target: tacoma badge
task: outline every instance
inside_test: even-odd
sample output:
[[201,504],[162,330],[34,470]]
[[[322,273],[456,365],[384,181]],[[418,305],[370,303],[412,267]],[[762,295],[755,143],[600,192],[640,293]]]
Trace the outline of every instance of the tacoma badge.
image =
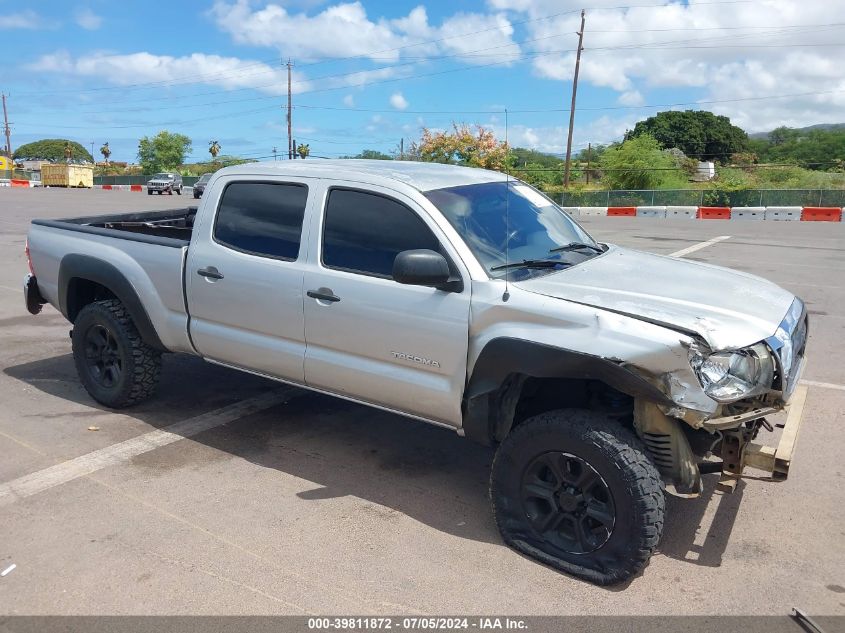
[[437,361],[415,355],[396,352],[392,351],[391,353],[395,359],[409,361],[436,368],[440,368],[440,363]]

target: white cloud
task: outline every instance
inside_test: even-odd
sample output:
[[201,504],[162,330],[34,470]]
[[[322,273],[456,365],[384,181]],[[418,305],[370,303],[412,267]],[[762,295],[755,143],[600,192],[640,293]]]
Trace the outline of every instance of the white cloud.
[[[229,89],[253,88],[272,95],[286,94],[287,77],[286,70],[259,62],[199,53],[178,57],[155,55],[147,52],[119,55],[99,53],[74,58],[66,52],[61,51],[45,55],[26,67],[30,70],[41,72],[52,72],[83,77],[92,77],[118,85],[128,85],[150,82],[177,85],[188,81],[207,84]],[[302,92],[312,87],[309,80],[294,72],[293,92]]]
[[[430,25],[425,7],[418,6],[399,19],[371,19],[360,1],[334,4],[313,15],[291,12],[279,4],[269,3],[254,9],[249,0],[217,1],[211,11],[219,27],[230,34],[236,43],[274,48],[297,58],[344,57],[359,57],[377,61],[397,61],[403,57],[419,58],[439,54],[455,55],[467,64],[485,64],[493,60],[508,63],[517,60],[521,51],[512,38],[513,28],[505,14],[458,13],[447,18],[438,26]],[[472,32],[472,37],[454,37]]]
[[83,8],[85,9],[78,10],[75,15],[75,20],[78,25],[84,29],[89,30],[95,30],[99,29],[103,21],[102,17],[96,14],[88,8]]
[[31,10],[26,10],[15,13],[7,13],[0,15],[0,30],[13,29],[26,29],[33,30],[45,28],[51,28],[52,25],[39,16],[38,14]]
[[398,110],[405,110],[409,106],[409,102],[406,99],[401,92],[396,92],[391,95],[389,100],[392,107]]
[[[597,0],[587,12],[580,79],[583,85],[617,90],[619,104],[630,106],[642,104],[638,96],[655,87],[682,90],[686,98],[661,101],[696,101],[687,95],[700,95],[701,107],[725,114],[749,131],[766,130],[781,125],[797,126],[820,122],[840,122],[845,101],[845,75],[842,71],[842,31],[839,25],[845,22],[845,3],[822,0],[759,0],[734,4],[665,1],[665,6],[618,7],[618,0]],[[532,59],[533,72],[540,78],[571,81],[574,65],[575,32],[580,26],[579,6],[572,0],[487,0],[492,11],[512,11],[513,21],[532,20],[524,25],[531,50],[540,52]],[[752,101],[731,101],[727,100],[813,92],[809,95]]]
[[637,90],[631,90],[621,93],[618,99],[618,102],[623,105],[630,106],[640,106],[645,102],[642,94]]
[[354,98],[352,94],[348,94],[343,97],[343,104],[346,106],[351,108],[355,106],[355,103]]

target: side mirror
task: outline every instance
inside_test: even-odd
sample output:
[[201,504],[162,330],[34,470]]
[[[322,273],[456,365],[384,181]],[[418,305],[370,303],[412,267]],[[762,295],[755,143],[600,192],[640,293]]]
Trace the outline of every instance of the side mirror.
[[446,286],[450,281],[451,274],[447,260],[439,253],[426,249],[401,251],[394,260],[392,275],[395,281],[402,284],[436,287]]

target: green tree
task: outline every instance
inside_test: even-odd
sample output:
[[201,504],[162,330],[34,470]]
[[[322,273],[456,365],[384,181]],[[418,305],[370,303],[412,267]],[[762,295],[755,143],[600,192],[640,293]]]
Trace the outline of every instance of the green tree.
[[685,111],[664,111],[637,123],[632,131],[626,135],[626,139],[647,135],[652,136],[664,148],[679,148],[688,156],[701,160],[728,161],[732,154],[745,151],[748,145],[748,135],[740,128],[733,125],[726,116],[718,116],[708,111],[689,110]]
[[17,160],[45,160],[57,162],[64,162],[66,157],[65,148],[70,146],[73,158],[78,161],[94,162],[93,158],[89,152],[79,143],[65,139],[44,139],[23,145],[17,148],[12,157]]
[[106,164],[108,165],[111,152],[108,141],[101,146],[100,151],[104,158]]
[[599,159],[603,176],[603,181],[610,189],[654,189],[669,181],[678,179],[678,170],[674,157],[661,149],[660,144],[656,139],[648,135],[641,135],[625,141],[621,144],[607,148]]
[[760,158],[760,162],[796,165],[811,169],[824,170],[836,168],[836,161],[845,159],[845,128],[798,130],[780,127],[770,133],[767,140],[755,143],[755,148]]
[[515,168],[522,166],[525,167],[530,164],[537,165],[548,168],[561,168],[562,160],[559,156],[525,148],[517,147],[510,150],[512,162]]
[[213,140],[209,142],[209,152],[214,160],[216,159],[221,150],[221,146],[217,140]]
[[393,156],[377,150],[368,149],[364,149],[363,151],[356,155],[347,158],[359,159],[380,160],[393,160]]
[[163,130],[153,137],[144,137],[140,139],[138,147],[138,159],[145,173],[153,173],[164,170],[172,170],[184,163],[185,156],[192,150],[192,142],[190,138],[184,135]]
[[300,156],[301,159],[306,159],[310,154],[310,144],[299,144],[297,147],[297,152]]

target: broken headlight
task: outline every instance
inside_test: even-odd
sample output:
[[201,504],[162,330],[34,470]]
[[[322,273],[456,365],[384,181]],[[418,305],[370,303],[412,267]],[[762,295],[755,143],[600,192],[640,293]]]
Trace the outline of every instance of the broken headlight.
[[732,402],[768,391],[772,383],[774,371],[774,362],[770,352],[765,344],[760,344],[740,350],[704,354],[697,350],[691,350],[690,362],[706,394],[718,402],[725,403]]

